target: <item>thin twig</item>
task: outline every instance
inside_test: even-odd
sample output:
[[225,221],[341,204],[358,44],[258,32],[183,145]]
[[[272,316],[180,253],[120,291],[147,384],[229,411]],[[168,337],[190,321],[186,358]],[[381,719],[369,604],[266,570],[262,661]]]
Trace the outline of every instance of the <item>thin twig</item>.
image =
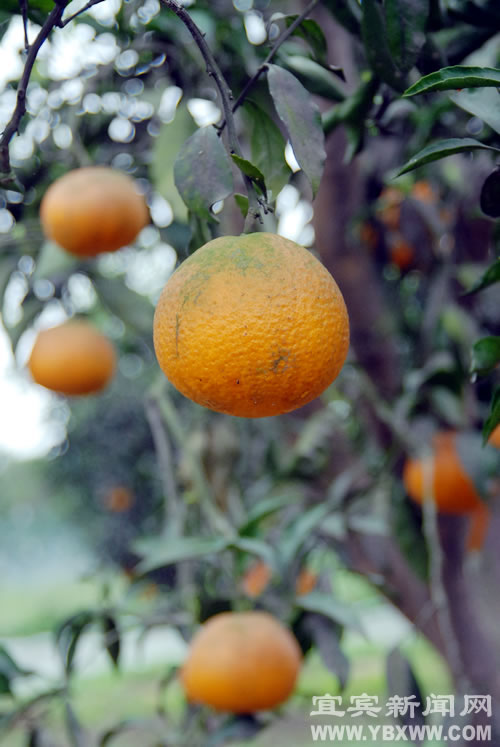
[[[288,39],[314,8],[318,4],[319,0],[312,0],[306,8],[279,36],[265,59],[252,77],[248,80],[232,107],[232,113],[234,113],[244,101],[248,93],[258,80],[276,54],[283,43]],[[222,131],[226,125],[226,121],[223,121],[220,126],[220,131]]]
[[[206,64],[208,74],[213,78],[218,90],[224,115],[224,126],[227,126],[227,134],[230,153],[242,156],[241,149],[238,140],[233,114],[233,94],[220,68],[207,43],[203,34],[184,7],[176,0],[161,0],[162,4],[177,15],[186,27],[199,49]],[[245,231],[249,230],[255,219],[260,216],[260,204],[258,196],[252,181],[247,176],[243,175],[249,201],[247,217],[245,223]],[[222,129],[218,127],[219,133]]]
[[54,27],[61,25],[61,19],[66,5],[57,3],[47,17],[34,42],[29,48],[25,65],[17,90],[16,104],[13,113],[0,138],[0,173],[10,173],[9,143],[18,131],[22,118],[26,111],[26,99],[27,89],[33,67],[40,48],[47,39]]
[[73,14],[62,22],[61,26],[64,27],[67,25],[78,16],[85,12],[92,7],[104,1],[105,0],[89,0],[84,7],[83,7],[78,11]]

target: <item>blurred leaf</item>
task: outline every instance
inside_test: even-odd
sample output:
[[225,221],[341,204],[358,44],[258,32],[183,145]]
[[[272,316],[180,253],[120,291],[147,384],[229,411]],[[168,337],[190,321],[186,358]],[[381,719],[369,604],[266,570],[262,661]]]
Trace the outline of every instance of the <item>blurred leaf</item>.
[[[306,18],[300,23],[291,36],[298,36],[304,40],[310,48],[316,60],[322,64],[327,65],[327,44],[325,36],[319,24],[314,19]],[[290,15],[285,17],[285,21],[287,28],[298,18],[298,15]]]
[[[409,661],[402,654],[397,647],[387,655],[386,666],[388,693],[390,697],[405,698],[410,698],[412,702],[418,704],[415,709],[408,709],[404,715],[398,713],[397,720],[404,725],[416,724],[418,729],[418,725],[424,725],[426,721],[422,711],[424,701],[424,697],[421,691]],[[417,740],[418,745],[422,743],[422,740]]]
[[319,109],[312,100],[310,95],[294,75],[283,68],[272,64],[268,66],[268,79],[269,89],[279,116],[287,130],[295,157],[310,182],[314,197],[318,190],[326,157],[324,146],[324,136]]
[[359,37],[360,33],[360,27],[361,13],[358,3],[354,0],[323,0],[323,5],[329,10],[339,23],[343,26],[352,34]]
[[222,142],[213,126],[199,128],[182,146],[175,161],[174,168],[174,178],[176,186],[187,207],[201,218],[208,219],[214,219],[210,209],[215,202],[225,199],[233,190],[233,180],[230,158]]
[[247,196],[235,192],[234,197],[235,201],[241,212],[244,218],[247,216],[248,211],[248,207],[249,201]]
[[65,719],[66,729],[70,738],[71,747],[89,747],[89,739],[88,739],[85,731],[80,723],[72,706],[67,699],[65,705]]
[[500,259],[497,259],[486,271],[481,277],[466,293],[466,295],[475,293],[500,281]]
[[287,528],[286,532],[283,536],[279,546],[279,551],[285,565],[287,565],[292,562],[301,546],[310,536],[313,531],[331,510],[328,504],[324,503],[315,506],[306,510],[294,521]]
[[24,301],[22,305],[23,314],[21,319],[17,324],[12,327],[6,327],[13,351],[15,350],[21,336],[29,327],[42,310],[43,308],[43,303],[32,294],[29,294]]
[[488,150],[493,152],[500,153],[500,149],[486,145],[472,138],[449,138],[432,143],[424,148],[414,156],[398,171],[397,176],[400,176],[414,169],[436,160],[444,158],[454,154],[476,150]]
[[494,131],[500,134],[500,94],[496,91],[486,88],[479,88],[460,91],[450,94],[450,98],[453,102],[457,106],[480,119],[490,126]]
[[482,187],[480,197],[480,206],[482,211],[487,215],[494,218],[500,217],[500,168],[496,168],[486,179]]
[[449,425],[455,428],[460,428],[466,426],[466,419],[464,409],[463,397],[459,396],[443,386],[434,386],[430,388],[430,397],[435,413]]
[[33,671],[24,669],[19,666],[11,656],[3,645],[0,645],[0,673],[6,676],[9,680],[19,676],[29,676],[33,674]]
[[128,326],[132,329],[143,335],[151,336],[152,330],[154,310],[150,301],[145,297],[137,293],[126,286],[123,278],[112,278],[96,274],[92,278],[93,285],[102,303]]
[[490,413],[483,427],[483,445],[487,442],[493,431],[500,423],[500,387],[497,387],[493,394],[490,409]]
[[280,63],[288,70],[292,72],[310,93],[314,93],[330,100],[340,102],[345,100],[346,96],[343,89],[339,84],[334,74],[330,71],[313,60],[309,58],[298,55],[280,56]]
[[489,373],[497,367],[500,362],[500,336],[488,336],[477,341],[474,345],[472,351],[472,357],[471,368],[472,372],[483,376]]
[[346,522],[348,529],[352,530],[361,534],[365,534],[383,536],[388,536],[390,533],[390,528],[387,520],[384,515],[370,514],[356,514],[352,515],[348,515]]
[[405,77],[402,72],[398,70],[392,57],[388,42],[386,26],[382,7],[377,0],[364,0],[362,6],[362,37],[368,62],[376,77],[386,83],[397,91],[402,92],[405,86]]
[[75,653],[80,638],[85,629],[95,621],[97,615],[92,611],[82,611],[72,616],[63,622],[56,632],[56,643],[62,657],[66,674],[69,676],[72,672]]
[[338,601],[330,594],[323,593],[318,591],[313,591],[308,594],[296,598],[295,603],[299,608],[322,615],[352,630],[365,635],[357,615],[354,612],[352,606]]
[[302,624],[309,631],[318,650],[323,663],[339,680],[340,689],[344,690],[348,680],[350,669],[350,664],[349,660],[342,650],[340,644],[340,638],[339,633],[342,629],[337,621],[333,621],[330,617],[317,613],[308,613],[303,619]]
[[18,255],[14,256],[5,256],[0,259],[0,312],[2,311],[4,295],[11,278],[11,276],[17,266],[18,260]]
[[114,617],[108,614],[104,614],[102,618],[102,623],[105,636],[105,646],[109,656],[114,666],[118,667],[120,652],[120,634]]
[[222,747],[222,745],[229,745],[242,742],[246,744],[256,736],[264,727],[265,723],[260,723],[254,715],[240,715],[242,716],[231,717],[222,723],[220,727],[214,729],[203,743],[203,747]]
[[429,0],[386,0],[385,5],[388,44],[396,65],[403,72],[409,72],[414,65],[425,42],[425,28],[429,12]]
[[274,569],[276,566],[276,557],[274,548],[262,540],[246,537],[238,537],[230,542],[229,547],[233,547],[250,554],[258,556]]
[[181,221],[185,222],[187,217],[187,209],[175,185],[174,178],[174,164],[181,148],[184,144],[187,136],[191,135],[196,129],[196,125],[185,104],[181,101],[176,110],[174,119],[170,122],[162,125],[159,135],[153,139],[153,145],[151,163],[151,176],[156,189],[169,203],[176,218]]
[[75,270],[78,260],[77,258],[61,248],[54,242],[48,240],[42,243],[36,262],[36,266],[33,275],[34,279],[61,277],[65,277]]
[[284,485],[279,485],[275,487],[271,495],[261,500],[250,508],[245,522],[239,527],[239,535],[246,535],[254,533],[258,528],[260,522],[269,516],[284,508],[299,502],[303,496],[302,490],[298,487],[296,483],[287,483]]
[[496,87],[500,86],[500,69],[458,65],[443,68],[423,77],[407,89],[402,95],[406,97],[422,93],[427,93],[438,90],[440,91],[476,87]]
[[12,693],[10,685],[10,680],[5,673],[0,671],[0,695],[11,695]]
[[156,538],[136,540],[133,544],[133,550],[143,557],[143,559],[136,568],[138,574],[144,574],[153,569],[181,561],[220,552],[226,549],[228,545],[228,540],[221,537],[214,538],[198,537],[181,537],[177,539],[167,538],[160,539]]
[[252,160],[260,171],[264,174],[266,184],[274,198],[288,182],[290,178],[291,171],[285,160],[284,151],[285,153],[286,142],[280,130],[268,114],[261,108],[251,101],[246,101],[245,106],[245,111],[249,120],[249,130],[251,134],[251,148]]
[[488,495],[489,481],[491,477],[497,477],[500,473],[500,450],[491,445],[483,445],[482,440],[478,433],[474,432],[460,431],[456,437],[456,446],[460,461],[482,499],[487,499]]
[[243,174],[247,176],[256,186],[265,197],[267,193],[264,176],[260,170],[253,164],[249,161],[233,153],[231,157],[234,162]]

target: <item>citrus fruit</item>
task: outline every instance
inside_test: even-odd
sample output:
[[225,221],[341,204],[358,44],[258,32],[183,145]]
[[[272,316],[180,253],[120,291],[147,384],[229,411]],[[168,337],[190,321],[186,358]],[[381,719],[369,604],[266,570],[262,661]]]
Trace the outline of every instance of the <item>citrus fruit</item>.
[[245,594],[251,598],[260,596],[267,587],[272,577],[272,570],[270,566],[262,560],[258,560],[252,565],[248,569],[245,573],[242,580],[242,588]]
[[425,471],[429,469],[430,485],[437,510],[443,513],[456,514],[465,514],[481,508],[483,504],[472,481],[462,466],[456,445],[456,431],[445,431],[436,434],[433,440],[432,454],[427,462],[423,459],[408,459],[405,464],[403,472],[403,479],[406,490],[412,499],[418,503],[422,504],[425,497]]
[[100,253],[116,251],[134,240],[139,232],[149,221],[148,210],[143,196],[137,191],[132,178],[126,174],[108,167],[97,166],[80,168],[69,172],[58,179],[49,187],[42,200],[40,208],[40,217],[44,234],[70,253],[83,257],[93,257]]
[[115,370],[116,356],[112,343],[91,325],[84,321],[70,321],[60,325],[40,332],[35,341],[28,364],[28,367],[35,382],[47,388],[63,394],[72,395],[90,394],[102,390],[113,376]]
[[154,345],[159,364],[169,380],[184,395],[207,408],[241,417],[263,417],[289,412],[313,400],[336,378],[345,360],[349,344],[349,320],[342,294],[329,272],[311,253],[294,242],[270,233],[254,233],[245,235],[221,237],[207,243],[180,265],[167,282],[157,305],[154,322]]
[[295,591],[297,595],[304,595],[309,593],[315,589],[318,579],[317,573],[307,568],[303,568],[297,577],[295,587]]
[[271,709],[285,701],[292,693],[301,665],[301,652],[298,644],[291,632],[269,613],[261,611],[244,612],[225,612],[215,615],[205,622],[194,636],[181,672],[181,680],[188,700],[211,706],[219,710],[235,713],[252,713],[256,711]]
[[492,432],[487,442],[495,447],[500,449],[500,425],[498,425]]

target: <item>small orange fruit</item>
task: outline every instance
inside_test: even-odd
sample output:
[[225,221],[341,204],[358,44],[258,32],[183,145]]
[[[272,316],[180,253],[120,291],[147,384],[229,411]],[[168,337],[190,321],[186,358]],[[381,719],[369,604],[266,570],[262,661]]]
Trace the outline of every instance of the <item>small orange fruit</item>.
[[181,671],[181,679],[187,698],[191,701],[211,706],[216,709],[233,713],[250,713],[274,708],[288,699],[292,692],[300,669],[302,656],[299,645],[291,632],[269,613],[260,611],[244,612],[226,612],[215,615],[203,624],[192,640],[186,660]]
[[389,250],[391,261],[396,266],[402,271],[407,270],[413,263],[415,257],[415,253],[413,247],[401,237],[389,245]]
[[466,547],[469,552],[478,551],[482,549],[488,532],[491,520],[490,508],[484,503],[471,513],[471,519],[466,539]]
[[121,485],[117,485],[107,491],[104,497],[104,506],[110,511],[116,513],[122,513],[128,511],[134,503],[134,495],[128,487]]
[[419,181],[415,182],[411,190],[411,195],[416,199],[422,202],[429,204],[435,204],[438,200],[438,196],[433,186],[429,182],[424,180]]
[[295,589],[296,595],[304,595],[309,593],[314,590],[316,586],[318,578],[317,574],[313,571],[307,568],[303,568],[298,575],[296,580]]
[[112,343],[91,325],[84,321],[70,321],[60,325],[40,332],[35,341],[28,364],[28,367],[35,382],[47,388],[66,395],[80,395],[94,393],[103,389],[114,375],[116,363],[116,355]]
[[157,306],[154,322],[154,345],[159,364],[169,380],[183,394],[198,403],[216,411],[244,417],[264,417],[289,412],[315,399],[331,384],[342,368],[349,347],[349,320],[342,294],[329,272],[311,253],[294,242],[272,233],[255,233],[246,235],[221,237],[207,243],[180,265],[167,282]]
[[149,213],[143,196],[136,190],[133,179],[123,172],[107,167],[82,167],[69,172],[57,180],[49,187],[42,200],[40,208],[40,217],[44,234],[70,253],[82,257],[92,257],[104,252],[113,252],[132,242],[141,230],[149,221]]
[[245,573],[242,580],[242,587],[245,594],[250,597],[257,597],[261,595],[268,585],[272,577],[272,571],[270,566],[262,560],[255,562]]
[[[472,481],[462,466],[456,446],[456,433],[451,431],[437,433],[433,440],[433,452],[428,466],[431,477],[431,487],[437,510],[443,513],[456,514],[466,514],[481,508],[483,504]],[[423,459],[408,459],[405,464],[403,472],[403,479],[405,487],[410,497],[418,503],[422,504],[425,497],[425,472],[427,466]]]
[[495,447],[500,449],[500,423],[492,432],[487,442]]

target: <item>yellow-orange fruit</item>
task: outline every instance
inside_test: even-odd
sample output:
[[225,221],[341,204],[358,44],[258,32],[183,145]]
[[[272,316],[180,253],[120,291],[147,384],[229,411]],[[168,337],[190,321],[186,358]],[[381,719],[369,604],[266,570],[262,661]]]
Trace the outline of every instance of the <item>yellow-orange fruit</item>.
[[218,710],[236,713],[250,713],[274,708],[288,699],[292,692],[300,669],[302,656],[299,645],[292,633],[270,614],[260,611],[244,612],[227,612],[216,615],[203,624],[192,640],[181,674],[181,679],[187,698],[191,701],[211,706]]
[[471,512],[482,507],[483,503],[472,481],[462,466],[456,446],[456,432],[450,431],[437,433],[433,440],[433,451],[428,465],[421,459],[408,459],[405,464],[403,472],[403,479],[405,487],[410,497],[418,503],[422,504],[425,497],[425,471],[429,467],[431,478],[431,487],[437,510],[443,513],[456,514],[463,514]]
[[104,252],[113,252],[132,242],[141,230],[149,221],[149,213],[143,196],[137,191],[133,179],[126,174],[108,167],[95,166],[76,169],[67,173],[52,184],[43,197],[40,208],[40,218],[44,234],[70,253],[82,257],[92,257]]
[[272,577],[272,569],[268,564],[261,560],[254,563],[245,573],[242,580],[242,586],[243,590],[247,596],[252,597],[260,596],[267,587]]
[[297,595],[304,595],[310,593],[316,586],[318,578],[317,573],[307,568],[303,568],[297,577],[295,587],[295,591]]
[[112,343],[91,325],[84,321],[70,321],[60,325],[40,332],[35,341],[28,364],[28,367],[35,382],[51,390],[68,395],[80,395],[94,393],[103,389],[114,375],[116,363],[116,355]]
[[183,394],[201,405],[217,411],[243,417],[261,417],[282,414],[306,404],[321,394],[339,374],[346,357],[349,344],[349,320],[342,294],[329,272],[311,253],[294,242],[270,233],[254,233],[246,235],[221,237],[207,243],[181,264],[168,281],[158,302],[154,322],[154,345],[159,364],[170,381]]

